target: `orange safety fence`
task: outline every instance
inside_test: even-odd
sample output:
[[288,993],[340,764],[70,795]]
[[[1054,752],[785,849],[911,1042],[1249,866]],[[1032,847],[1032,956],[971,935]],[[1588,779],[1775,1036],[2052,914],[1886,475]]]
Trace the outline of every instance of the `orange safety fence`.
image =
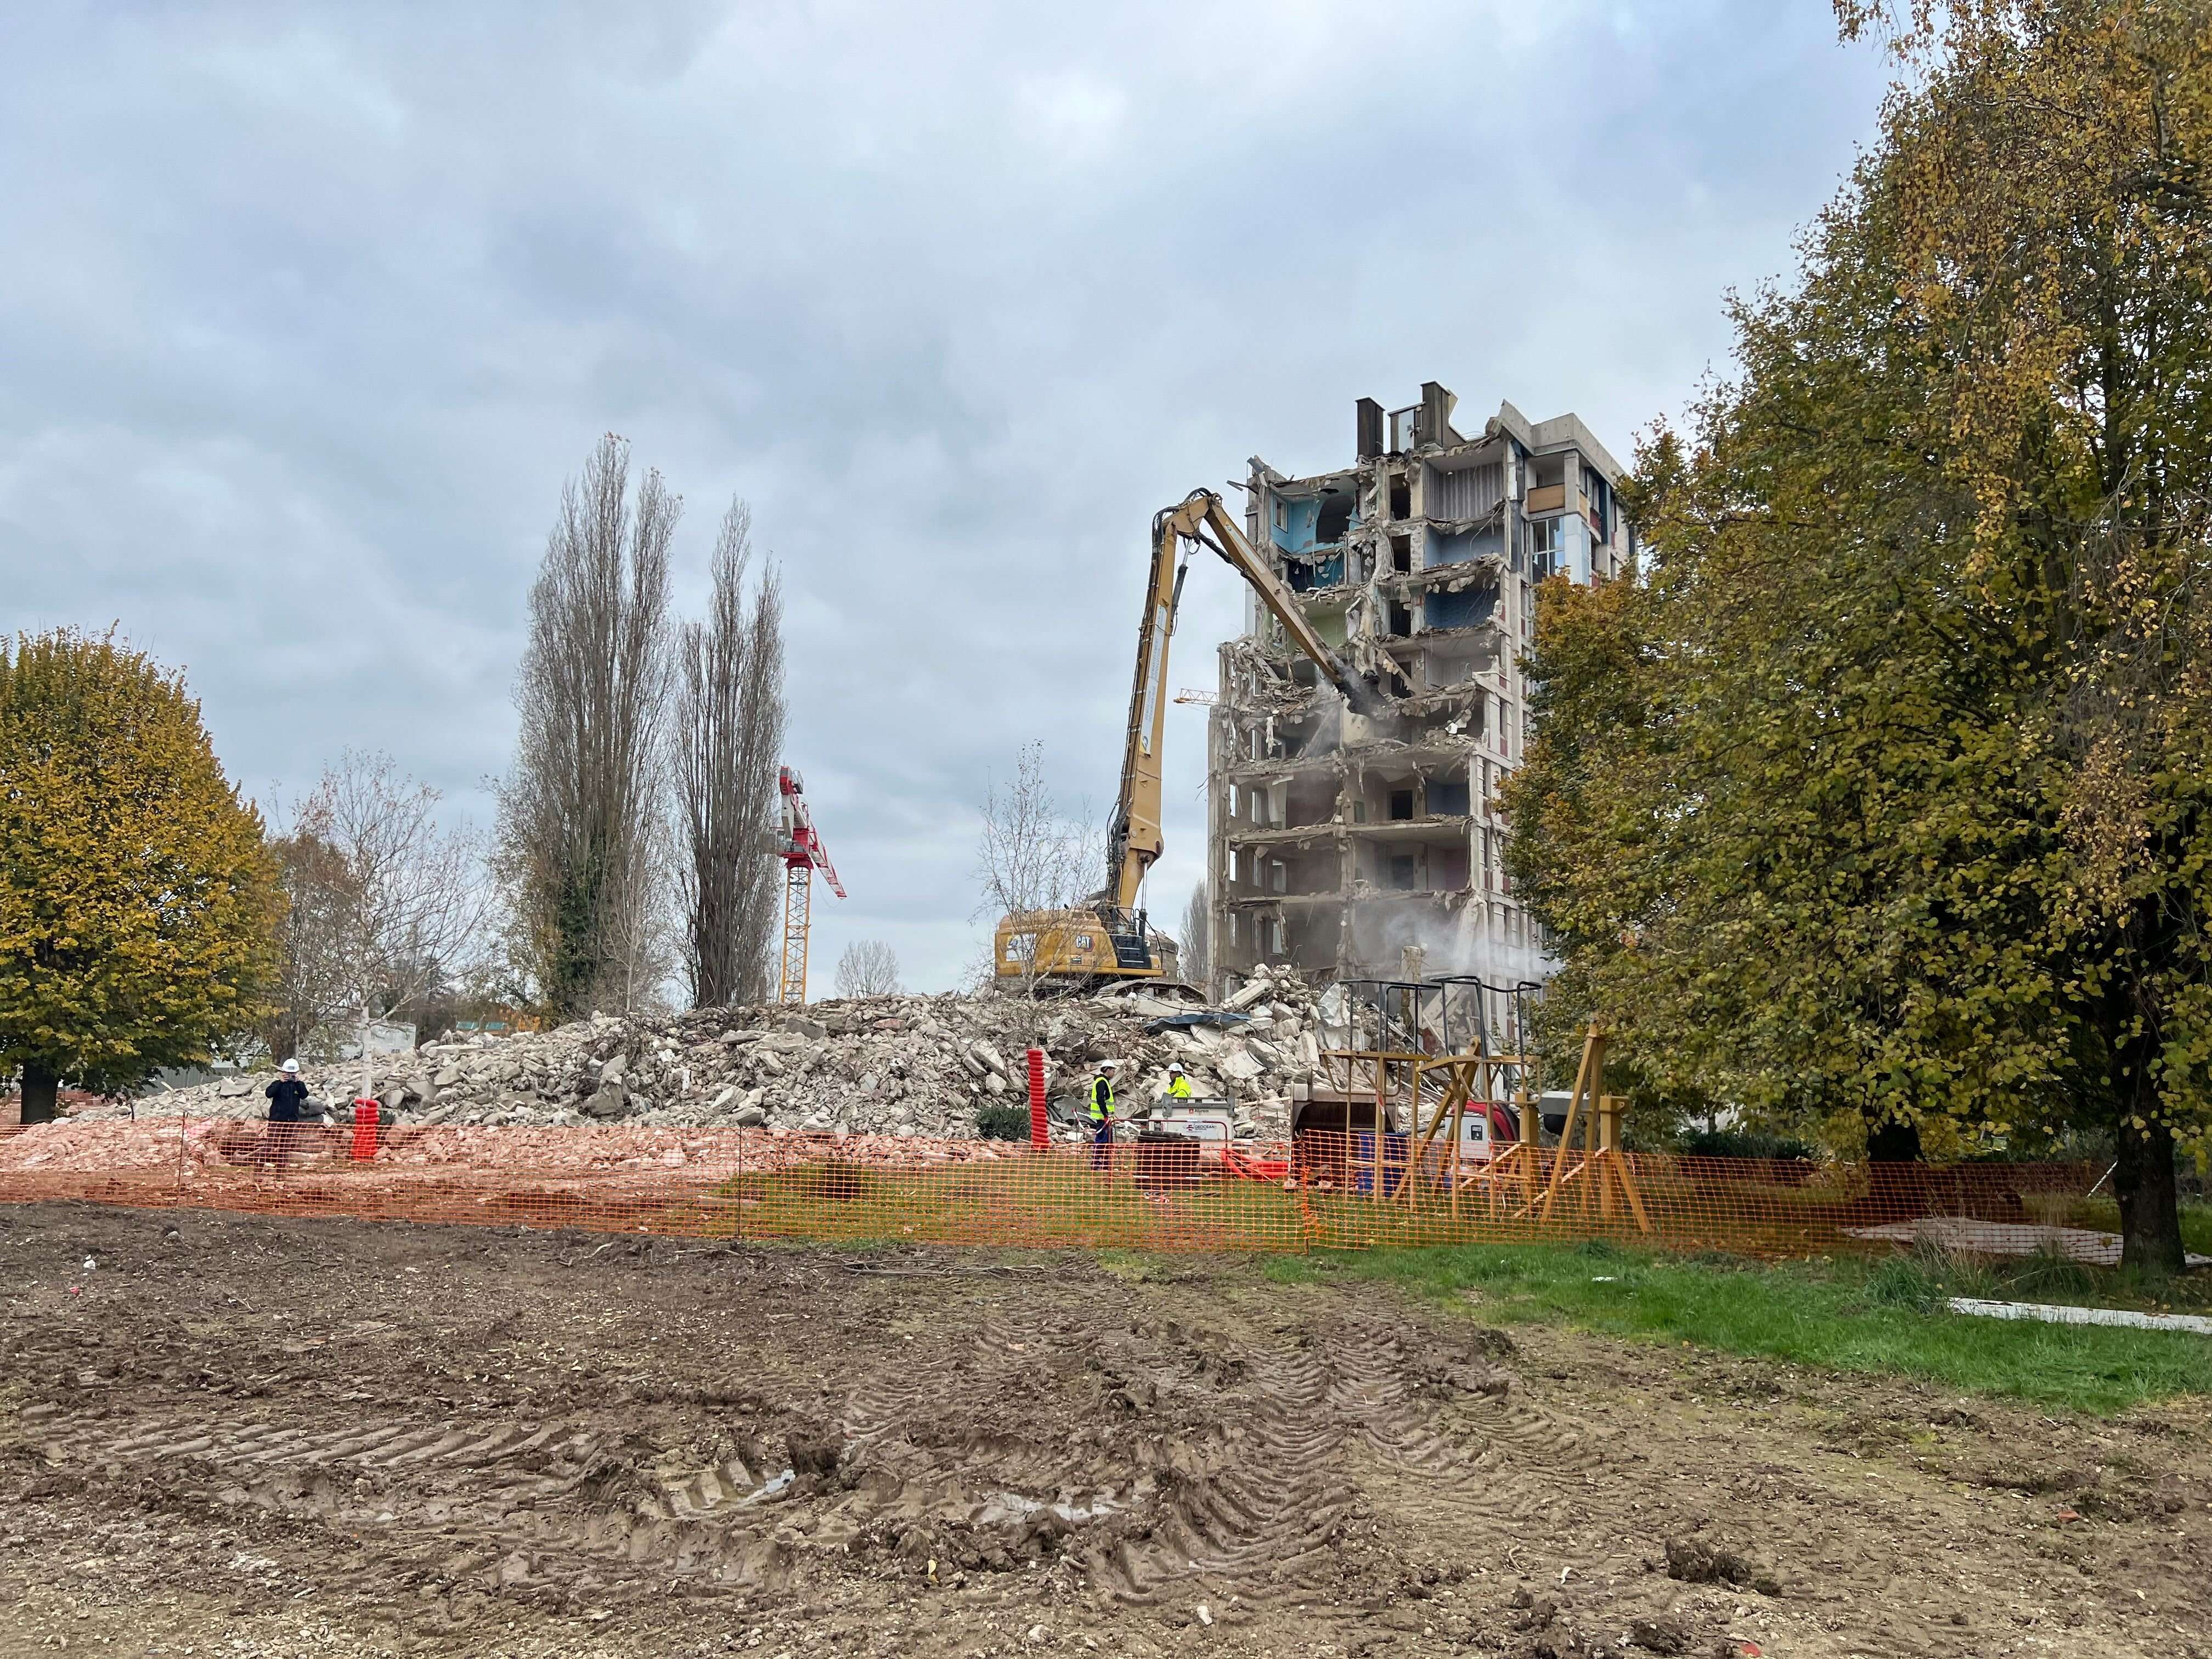
[[631,1125],[536,1128],[279,1126],[246,1120],[60,1121],[0,1135],[0,1203],[75,1200],[137,1206],[641,1232],[694,1237],[1279,1251],[1420,1244],[1610,1237],[1669,1248],[1792,1255],[1887,1248],[1935,1224],[1950,1244],[2012,1253],[2047,1247],[2081,1253],[2067,1222],[2101,1172],[2081,1164],[1826,1164],[1502,1145],[1494,1158],[1455,1159],[1401,1135],[1316,1131],[1289,1143],[1127,1138],[1111,1148]]

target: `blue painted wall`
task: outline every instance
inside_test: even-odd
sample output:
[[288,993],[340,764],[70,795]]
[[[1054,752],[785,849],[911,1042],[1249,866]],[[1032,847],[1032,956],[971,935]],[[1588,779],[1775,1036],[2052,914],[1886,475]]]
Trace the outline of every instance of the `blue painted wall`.
[[1425,564],[1429,567],[1460,562],[1483,556],[1498,555],[1503,551],[1502,531],[1492,528],[1477,532],[1464,532],[1441,535],[1432,532],[1425,538]]
[[1431,629],[1470,627],[1487,621],[1494,611],[1497,597],[1496,589],[1474,586],[1455,592],[1431,592],[1425,597],[1424,625]]

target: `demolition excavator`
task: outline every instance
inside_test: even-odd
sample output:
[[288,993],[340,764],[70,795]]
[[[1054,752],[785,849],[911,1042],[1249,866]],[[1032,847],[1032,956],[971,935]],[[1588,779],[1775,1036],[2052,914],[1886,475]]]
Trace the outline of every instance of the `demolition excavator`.
[[1312,627],[1287,586],[1233,522],[1216,492],[1201,489],[1153,517],[1150,579],[1139,627],[1134,677],[1119,787],[1107,835],[1105,885],[1089,902],[1069,908],[1013,912],[999,921],[994,939],[994,976],[1039,988],[1088,987],[1119,981],[1177,977],[1175,942],[1151,930],[1139,901],[1144,878],[1162,851],[1163,744],[1169,652],[1191,550],[1205,546],[1249,582],[1268,612],[1356,713],[1370,717],[1388,712],[1389,698],[1328,645]]

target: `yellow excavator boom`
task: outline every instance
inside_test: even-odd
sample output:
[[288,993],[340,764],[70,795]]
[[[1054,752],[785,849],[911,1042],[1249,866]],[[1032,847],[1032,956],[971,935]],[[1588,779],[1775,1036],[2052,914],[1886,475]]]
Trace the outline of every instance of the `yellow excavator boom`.
[[1168,660],[1186,568],[1179,560],[1185,542],[1210,548],[1254,588],[1265,608],[1358,713],[1373,714],[1387,706],[1387,699],[1358,674],[1311,627],[1292,594],[1228,514],[1218,494],[1200,489],[1153,520],[1150,577],[1142,614],[1121,779],[1108,835],[1106,883],[1093,908],[1008,916],[999,924],[994,968],[1000,977],[1158,977],[1168,969],[1152,948],[1137,902],[1146,874],[1164,849],[1161,818]]
[[1121,909],[1133,909],[1144,877],[1161,853],[1162,762],[1167,662],[1184,572],[1176,558],[1184,542],[1207,546],[1249,583],[1291,639],[1360,713],[1375,712],[1381,697],[1317,634],[1271,565],[1254,550],[1213,490],[1200,489],[1155,516],[1151,580],[1143,616],[1120,786],[1109,831],[1106,901]]

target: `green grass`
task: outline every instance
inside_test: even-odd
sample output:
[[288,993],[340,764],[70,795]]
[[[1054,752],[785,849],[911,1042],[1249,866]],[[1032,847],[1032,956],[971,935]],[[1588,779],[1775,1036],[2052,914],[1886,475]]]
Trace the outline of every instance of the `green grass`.
[[1942,1295],[1991,1293],[1990,1289],[1954,1288],[1945,1277],[1948,1264],[1917,1257],[1763,1264],[1732,1258],[1665,1256],[1601,1243],[1579,1245],[1520,1244],[1441,1247],[1270,1258],[1266,1270],[1279,1281],[1381,1279],[1458,1307],[1489,1322],[1549,1322],[1626,1338],[1680,1342],[1838,1370],[1907,1375],[1954,1388],[2105,1414],[2173,1395],[2212,1393],[2212,1339],[2191,1334],[1991,1320],[1940,1311]]

